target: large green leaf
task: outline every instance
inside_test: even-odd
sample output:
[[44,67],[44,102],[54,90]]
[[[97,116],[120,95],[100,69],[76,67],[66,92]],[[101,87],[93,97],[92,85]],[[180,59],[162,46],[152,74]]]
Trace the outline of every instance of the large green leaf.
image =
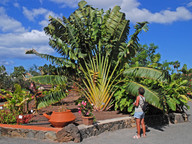
[[38,98],[38,102],[37,109],[40,109],[48,106],[52,104],[56,103],[60,101],[67,96],[66,92],[61,90],[59,91],[57,91],[49,94],[43,97]]
[[143,67],[135,67],[131,68],[125,69],[123,74],[126,76],[135,77],[145,78],[158,80],[163,82],[167,82],[169,78],[169,74],[165,72],[163,72],[159,70],[151,68]]
[[157,108],[163,110],[163,106],[160,101],[160,99],[158,95],[158,94],[144,86],[145,85],[142,85],[136,82],[130,81],[127,86],[127,91],[132,95],[136,97],[137,95],[138,97],[138,91],[139,87],[143,87],[145,89],[145,93],[144,95],[146,99],[147,102]]
[[66,84],[67,80],[68,79],[64,76],[54,75],[45,75],[43,76],[35,76],[30,78],[31,80],[40,84],[45,84],[58,85],[62,85]]
[[170,109],[174,111],[176,111],[176,102],[171,98],[170,97],[167,101],[167,103]]

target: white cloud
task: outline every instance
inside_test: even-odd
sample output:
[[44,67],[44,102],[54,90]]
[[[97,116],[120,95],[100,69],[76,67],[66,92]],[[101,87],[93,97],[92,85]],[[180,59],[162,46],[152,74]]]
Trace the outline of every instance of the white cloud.
[[43,0],[39,0],[41,4],[43,4]]
[[20,4],[16,2],[13,4],[15,6],[13,7],[20,8]]
[[8,3],[10,1],[8,0],[0,0],[0,4],[4,4],[4,5]]
[[106,1],[100,0],[87,0],[88,4],[94,5],[96,7],[102,8],[106,9],[114,7],[115,5],[119,5],[124,13],[126,13],[126,17],[132,21],[130,22],[134,22],[147,21],[151,23],[171,23],[177,21],[185,20],[189,20],[192,19],[192,14],[189,10],[184,7],[177,7],[175,11],[167,10],[163,10],[159,12],[153,13],[149,11],[151,10],[145,9],[146,8],[140,9],[139,7],[141,4],[137,1],[139,0],[119,0],[118,2],[115,0],[104,0]]
[[28,47],[30,45],[41,45],[47,43],[48,43],[48,36],[43,32],[45,31],[32,30],[31,32],[27,32],[18,34],[13,33],[3,34],[0,35],[0,45],[3,46],[8,46],[12,47],[17,46],[26,46]]
[[184,7],[177,7],[175,11],[167,10],[163,10],[159,12],[153,13],[146,9],[140,9],[136,7],[137,8],[130,9],[132,10],[127,11],[123,9],[121,10],[126,13],[126,17],[132,21],[132,22],[147,21],[151,23],[172,23],[176,21],[189,20],[191,20],[192,18],[192,13]]
[[0,51],[1,51],[0,55],[1,59],[2,57],[7,58],[7,57],[14,58],[29,58],[33,55],[27,55],[25,54],[25,50],[31,49],[33,48],[37,50],[38,52],[45,53],[49,54],[54,52],[54,51],[48,44],[48,40],[49,42],[48,36],[43,32],[45,31],[32,30],[31,32],[27,32],[19,34],[9,33],[0,35]]
[[[4,32],[0,34],[0,59],[1,63],[8,64],[5,60],[7,58],[31,58],[35,56],[33,55],[26,55],[25,52],[26,50],[31,49],[33,48],[42,53],[50,54],[55,52],[54,51],[49,45],[48,42],[49,42],[49,38],[45,33],[44,31],[34,30],[28,31],[22,26],[20,22],[8,16],[4,8],[0,7],[0,22],[1,20],[0,26],[0,30]],[[50,14],[50,12],[46,10],[42,9],[38,10],[34,10],[34,16],[39,14],[43,14],[44,13],[44,15]],[[46,12],[45,14],[44,12],[45,10]]]
[[43,8],[35,9],[31,10],[31,11],[26,8],[27,7],[23,7],[23,13],[30,21],[34,21],[35,17],[40,16],[38,15],[43,15],[47,13],[47,10]]
[[[49,22],[49,17],[50,15],[54,17],[58,17],[58,15],[53,12],[43,8],[34,9],[30,10],[25,7],[23,7],[23,14],[31,21],[35,21],[35,19],[39,16],[43,16],[43,20],[39,21],[39,24],[43,27],[47,26]],[[61,17],[61,14],[60,15]]]
[[192,7],[192,2],[191,2],[187,4],[188,7]]
[[12,18],[7,15],[4,8],[2,7],[0,7],[0,30],[4,32],[11,32],[9,31],[14,32],[24,32],[25,30],[25,29],[20,22]]
[[7,60],[9,61],[4,60],[0,60],[0,66],[3,65],[10,65],[14,63],[13,61]]
[[[125,13],[126,13],[126,17],[132,21],[130,22],[136,22],[147,21],[151,23],[170,23],[183,20],[183,21],[192,19],[192,12],[190,12],[187,8],[183,7],[179,7],[179,6],[174,10],[165,9],[154,13],[147,9],[143,8],[139,8],[139,6],[142,4],[137,0],[85,0],[87,1],[89,5],[93,5],[93,7],[98,8],[102,8],[105,10],[112,8],[116,5],[118,5],[121,7],[121,11]],[[79,0],[49,0],[51,1],[59,4],[63,4],[64,6],[73,7],[77,7]],[[188,7],[192,6],[192,2],[191,1],[188,5]]]

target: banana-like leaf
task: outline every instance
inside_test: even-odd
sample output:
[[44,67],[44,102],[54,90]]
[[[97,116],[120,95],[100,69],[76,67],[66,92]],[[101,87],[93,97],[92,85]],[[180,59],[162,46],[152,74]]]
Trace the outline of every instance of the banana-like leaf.
[[167,101],[167,103],[170,109],[174,111],[176,111],[176,102],[171,98],[170,97]]
[[144,95],[145,97],[147,102],[157,108],[161,110],[163,110],[163,106],[160,101],[160,99],[158,95],[158,94],[153,91],[152,91],[146,87],[138,83],[131,81],[130,81],[127,86],[127,90],[129,93],[130,94],[136,97],[137,95],[138,97],[138,91],[139,87],[143,87],[145,89],[145,93]]
[[39,109],[52,105],[50,104],[54,104],[60,101],[67,96],[66,92],[65,92],[61,90],[59,91],[57,91],[55,92],[45,96],[38,99],[38,102],[37,109]]
[[135,67],[131,68],[125,69],[123,74],[126,76],[137,77],[143,78],[154,79],[164,82],[167,82],[169,79],[169,74],[165,72],[163,72],[159,70],[151,68],[143,67]]
[[[135,26],[135,30],[134,35],[133,33],[130,37],[132,38],[128,41],[126,48],[127,49],[129,49],[130,52],[129,57],[133,57],[136,53],[137,48],[138,50],[139,42],[138,44],[139,39],[138,36],[142,30],[147,31],[148,29],[148,25],[147,27],[148,22],[140,22],[142,23],[137,23]],[[127,50],[125,52],[126,56],[127,54],[126,55]]]
[[62,85],[66,84],[67,80],[68,79],[64,76],[56,75],[45,75],[43,76],[35,76],[28,79],[30,79],[35,82],[39,83],[40,84],[45,84],[58,85]]

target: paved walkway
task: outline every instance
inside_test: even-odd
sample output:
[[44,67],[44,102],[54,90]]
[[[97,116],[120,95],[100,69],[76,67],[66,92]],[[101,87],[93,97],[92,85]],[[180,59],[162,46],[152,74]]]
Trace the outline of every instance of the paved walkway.
[[[85,139],[80,143],[83,144],[190,144],[192,143],[192,103],[189,103],[190,107],[191,105],[191,110],[188,111],[188,114],[191,115],[189,118],[189,122],[177,124],[175,125],[172,124],[164,127],[158,127],[154,128],[150,127],[148,128],[147,137],[145,138],[136,139],[136,140],[131,137],[136,134],[136,128],[128,129],[124,129],[112,132],[108,132],[101,134],[98,136]],[[56,144],[56,142],[40,141],[24,139],[4,137],[0,138],[0,144],[50,144]],[[75,144],[72,142],[70,142],[66,144]]]

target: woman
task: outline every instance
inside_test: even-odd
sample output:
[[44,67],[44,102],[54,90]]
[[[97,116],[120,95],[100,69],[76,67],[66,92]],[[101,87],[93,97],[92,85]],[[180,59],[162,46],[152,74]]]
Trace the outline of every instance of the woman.
[[141,137],[140,132],[141,131],[140,124],[142,125],[143,133],[143,137],[147,136],[146,135],[146,130],[144,120],[145,113],[144,112],[142,109],[141,105],[143,105],[145,101],[145,99],[144,95],[145,91],[144,88],[140,87],[138,90],[139,94],[137,97],[135,103],[134,101],[135,109],[134,118],[136,119],[137,135],[133,136],[134,139],[137,139]]

